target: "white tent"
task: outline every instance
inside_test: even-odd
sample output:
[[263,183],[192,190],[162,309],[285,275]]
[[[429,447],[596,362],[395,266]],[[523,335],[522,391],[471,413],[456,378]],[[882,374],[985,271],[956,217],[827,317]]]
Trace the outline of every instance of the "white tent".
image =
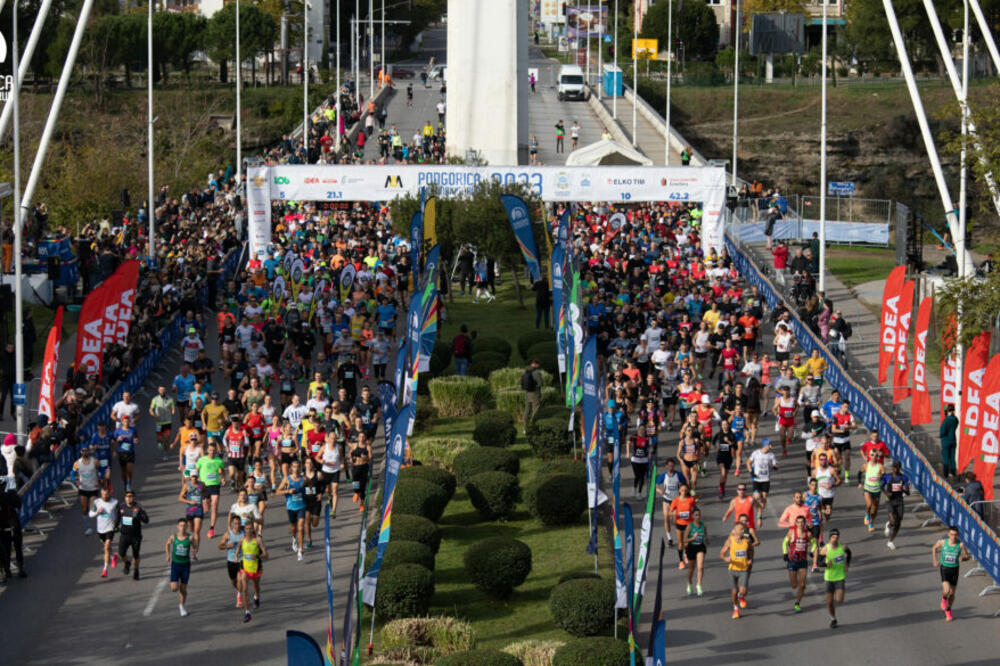
[[634,148],[622,144],[610,139],[604,139],[580,148],[570,153],[565,161],[567,166],[623,165],[634,166],[634,165],[649,166],[653,165],[652,161]]

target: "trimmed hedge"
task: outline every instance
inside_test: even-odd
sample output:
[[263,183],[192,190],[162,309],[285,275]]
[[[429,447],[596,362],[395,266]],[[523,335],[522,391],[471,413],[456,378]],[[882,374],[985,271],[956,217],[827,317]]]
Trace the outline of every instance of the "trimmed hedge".
[[551,330],[533,330],[525,333],[520,336],[517,341],[517,347],[522,359],[527,365],[531,360],[527,350],[539,343],[548,342],[555,344],[555,332]]
[[459,482],[463,484],[477,474],[490,471],[503,471],[515,476],[519,473],[520,469],[519,457],[515,452],[505,449],[490,447],[475,446],[457,455],[454,462],[454,472]]
[[406,618],[388,622],[381,630],[381,649],[386,650],[414,647],[426,647],[433,648],[439,657],[441,656],[470,649],[474,642],[474,631],[469,623],[452,617],[444,616]]
[[547,640],[536,640],[530,639],[513,643],[504,647],[503,651],[518,657],[525,666],[551,666],[555,651],[565,643],[563,641]]
[[449,376],[432,379],[428,384],[432,402],[441,416],[450,417],[471,416],[488,407],[491,401],[491,396],[486,380],[480,377],[464,376]]
[[418,401],[414,423],[414,433],[424,432],[430,429],[437,415],[437,409],[425,401]]
[[582,476],[556,473],[540,477],[530,484],[525,493],[525,502],[531,515],[547,526],[571,525],[576,524],[587,507],[587,488],[586,479]]
[[[435,555],[439,551],[441,539],[440,531],[435,523],[423,517],[415,515],[410,515],[403,513],[398,514],[394,512],[391,523],[391,544],[395,539],[420,542],[428,546]],[[377,524],[369,529],[369,534],[373,534],[377,528]]]
[[[494,394],[498,410],[509,414],[514,418],[516,423],[523,423],[525,400],[524,392],[519,386],[501,389]],[[562,397],[556,388],[549,386],[543,386],[541,393],[541,401],[543,406],[539,410],[545,409],[547,405],[556,405]],[[568,425],[568,411],[564,421]],[[536,421],[540,417],[536,416]]]
[[624,641],[609,637],[588,637],[572,640],[556,651],[551,666],[628,666],[630,662],[628,644]]
[[407,563],[397,565],[380,573],[375,605],[377,616],[385,620],[426,615],[434,592],[434,577],[431,571],[418,564]]
[[438,376],[446,370],[451,362],[452,358],[452,350],[450,344],[442,341],[436,341],[431,354],[429,369],[434,375]]
[[[521,377],[526,369],[522,367],[508,367],[495,371],[490,374],[489,381],[491,391],[495,394],[499,391],[505,388],[520,388]],[[549,373],[542,370],[543,386],[552,386],[553,382],[553,376]]]
[[493,352],[485,351],[475,353],[472,357],[468,367],[468,374],[480,378],[487,379],[494,371],[506,367],[507,361],[503,355]]
[[455,477],[448,471],[438,467],[423,465],[414,465],[401,469],[399,476],[399,480],[415,478],[433,483],[446,492],[449,501],[453,497],[457,484]]
[[441,486],[423,479],[412,477],[406,478],[400,477],[397,482],[393,498],[393,514],[397,513],[421,516],[435,522],[439,520],[445,509],[449,500],[448,494]]
[[495,353],[503,357],[505,366],[509,362],[512,352],[512,347],[510,343],[502,338],[494,336],[479,337],[475,341],[475,353],[488,352]]
[[520,488],[517,476],[501,471],[492,471],[478,474],[470,478],[464,485],[472,504],[483,519],[488,520],[507,519],[520,497]]
[[600,580],[601,577],[597,574],[585,571],[583,572],[569,572],[561,575],[556,585],[559,585],[570,580],[587,579],[591,579]]
[[500,537],[494,537],[479,541],[468,548],[463,558],[466,571],[477,588],[496,598],[507,598],[512,594],[513,590],[524,582],[532,568],[532,556],[530,548],[522,541]]
[[489,649],[480,649],[452,654],[438,659],[434,662],[434,666],[525,666],[519,658],[502,651]]
[[571,433],[567,430],[568,424],[560,419],[546,419],[541,421],[537,420],[529,427],[528,436],[529,444],[536,455],[543,459],[551,459],[569,454],[572,449],[572,442]]
[[425,466],[433,466],[452,471],[455,458],[458,454],[467,449],[476,446],[476,442],[471,439],[455,438],[429,437],[410,440],[411,447],[414,459],[419,461]]
[[[435,555],[428,545],[415,541],[402,540],[392,537],[387,545],[381,566],[383,570],[403,564],[419,564],[432,572],[435,568]],[[373,562],[377,548],[372,548],[366,555],[366,562]],[[395,537],[395,529],[391,535]]]
[[[560,420],[568,425],[570,415],[570,410],[564,404],[564,392],[559,396],[563,400],[558,400],[546,401],[543,389],[543,404],[536,413],[536,421],[552,419],[553,420]],[[578,424],[580,419],[578,415],[577,422]]]
[[527,350],[526,362],[529,362],[534,359],[538,361],[541,369],[553,375],[558,375],[558,351],[554,336],[551,341],[543,342],[534,345]]
[[586,480],[586,462],[583,460],[574,460],[570,458],[551,459],[545,463],[539,472],[536,478],[540,479],[543,476],[554,474],[566,474]]
[[498,410],[487,410],[476,415],[473,433],[473,439],[482,446],[507,447],[514,443],[517,433],[513,417],[508,413]]
[[551,593],[549,606],[555,624],[575,637],[594,636],[607,632],[613,627],[615,599],[614,581],[590,578],[579,578],[566,581],[556,586]]

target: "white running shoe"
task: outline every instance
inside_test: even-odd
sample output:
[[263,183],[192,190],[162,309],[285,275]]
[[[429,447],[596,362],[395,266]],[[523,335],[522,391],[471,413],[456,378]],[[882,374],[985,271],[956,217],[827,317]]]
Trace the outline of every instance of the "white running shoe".
[[92,536],[94,532],[93,528],[89,527],[85,530],[84,535],[87,536]]
[[297,552],[297,561],[303,561],[303,558],[304,560],[303,554],[301,550]]
[[179,612],[181,617],[186,617],[188,614],[188,612],[183,604],[179,604]]
[[891,550],[896,550],[896,546],[893,541],[889,541],[888,543],[887,541],[887,547]]
[[887,521],[884,528],[884,534],[886,538],[889,538],[891,530],[890,524],[891,523]]

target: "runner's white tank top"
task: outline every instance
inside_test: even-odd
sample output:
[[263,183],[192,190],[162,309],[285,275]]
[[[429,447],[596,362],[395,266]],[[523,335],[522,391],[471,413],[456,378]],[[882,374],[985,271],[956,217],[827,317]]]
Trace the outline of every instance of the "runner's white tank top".
[[82,459],[78,461],[79,489],[86,491],[93,491],[97,490],[99,485],[96,464],[92,457],[89,464],[84,463]]

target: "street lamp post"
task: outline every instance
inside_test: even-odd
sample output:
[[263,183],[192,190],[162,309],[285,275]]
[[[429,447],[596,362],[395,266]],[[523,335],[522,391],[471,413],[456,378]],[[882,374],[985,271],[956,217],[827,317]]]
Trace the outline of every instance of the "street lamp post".
[[147,210],[149,231],[148,248],[149,261],[155,261],[155,215],[154,192],[154,145],[153,86],[153,10],[154,0],[148,0],[147,39],[147,81],[148,125],[147,148],[148,191]]
[[302,64],[303,86],[303,140],[304,158],[307,164],[309,160],[309,116],[308,91],[309,69],[309,59],[308,52],[309,38],[308,34],[309,26],[308,19],[309,3],[304,1],[303,4],[303,29]]
[[738,95],[739,73],[739,52],[740,30],[740,11],[741,7],[740,0],[737,0],[736,5],[735,30],[734,33],[734,85],[733,108],[733,141],[732,162],[731,183],[732,187],[736,188],[737,170],[738,126]]
[[671,113],[670,109],[671,99],[671,81],[673,53],[672,40],[672,0],[669,0],[668,7],[668,57],[667,72],[666,95],[665,120],[665,166],[670,166],[670,125]]
[[[24,388],[24,350],[23,327],[22,276],[23,214],[21,203],[20,178],[20,147],[19,76],[18,11],[15,3],[12,13],[12,24],[13,132],[14,185],[13,189],[14,205],[14,246],[13,250],[15,270],[15,329],[14,333],[15,351],[15,381],[17,387]],[[18,404],[15,411],[16,417],[16,433],[19,444],[23,444],[26,432],[25,425],[25,409],[23,404]],[[10,475],[13,476],[13,470],[9,470]]]
[[826,220],[827,172],[826,168],[827,154],[827,18],[827,1],[823,0],[822,27],[821,102],[821,116],[820,195],[819,270],[818,290],[825,293],[826,287],[825,273],[826,269]]
[[235,55],[236,77],[236,159],[237,165],[236,172],[237,176],[236,185],[238,191],[241,183],[242,175],[242,140],[241,107],[242,69],[240,55],[240,5],[239,0],[236,0],[236,17],[235,22],[236,34]]

